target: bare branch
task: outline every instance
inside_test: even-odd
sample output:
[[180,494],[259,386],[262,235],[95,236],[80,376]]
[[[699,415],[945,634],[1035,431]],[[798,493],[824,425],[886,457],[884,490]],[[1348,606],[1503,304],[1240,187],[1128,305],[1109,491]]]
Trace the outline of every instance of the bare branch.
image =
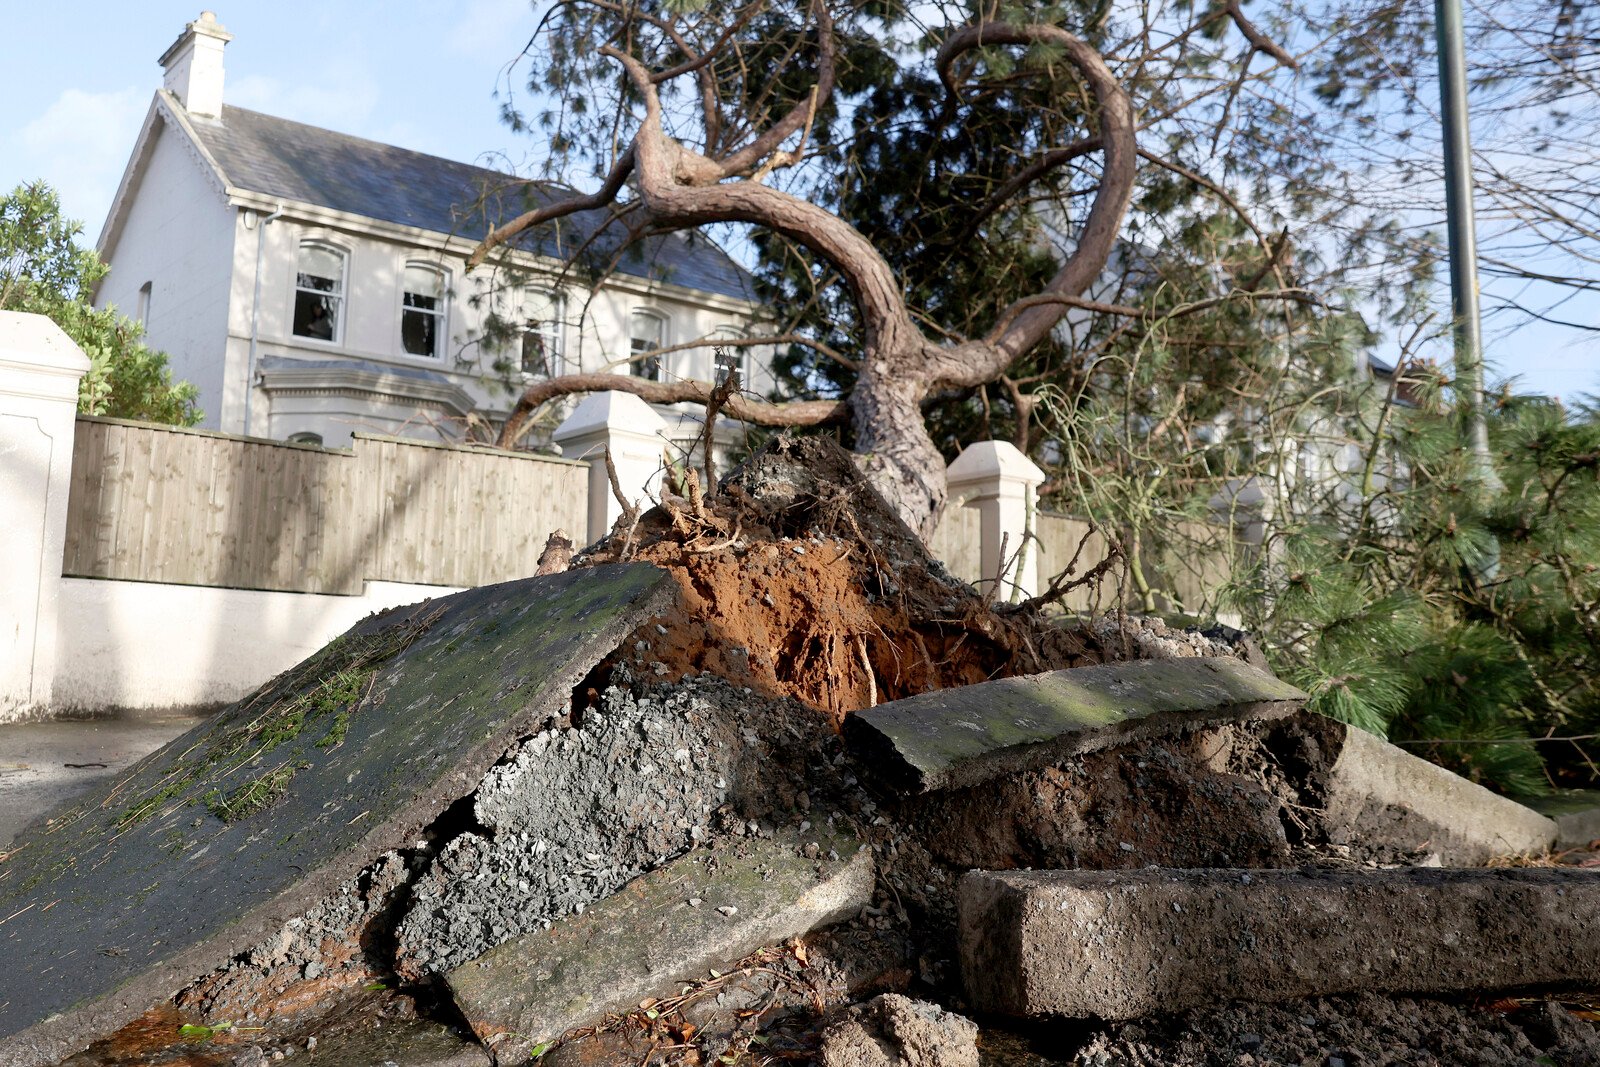
[[[514,446],[530,416],[545,403],[562,396],[592,392],[617,391],[630,393],[654,404],[693,403],[705,406],[711,398],[713,387],[697,381],[657,382],[625,375],[602,372],[564,375],[533,384],[519,398],[502,429],[498,439],[498,447],[509,448]],[[729,397],[723,410],[733,418],[763,426],[780,427],[812,426],[845,419],[847,411],[846,402],[825,400],[770,403],[735,395]]]
[[817,19],[818,49],[818,77],[812,91],[807,98],[798,103],[782,118],[748,145],[721,160],[724,177],[748,172],[773,152],[792,134],[810,127],[817,111],[831,96],[835,81],[837,44],[834,33],[834,25],[825,0],[819,0],[814,6]]
[[[1074,250],[1040,295],[1079,296],[1099,277],[1110,257],[1131,200],[1136,170],[1137,144],[1132,102],[1104,59],[1095,49],[1073,34],[1054,26],[981,23],[963,27],[947,38],[939,50],[935,64],[947,89],[954,93],[953,63],[968,51],[989,44],[1052,44],[1061,47],[1089,86],[1099,109],[1099,137],[1104,157],[1101,181]],[[986,346],[992,351],[980,354],[975,376],[989,380],[1044,338],[1066,312],[1063,305],[1031,305],[1010,314],[1010,324]]]
[[1256,51],[1264,53],[1283,66],[1292,69],[1298,69],[1298,63],[1283,47],[1265,35],[1243,14],[1239,0],[1226,0],[1224,9],[1242,34]]
[[469,271],[482,264],[492,250],[531,228],[550,220],[601,207],[614,201],[634,167],[634,150],[630,147],[619,157],[599,190],[592,194],[570,197],[527,212],[492,230],[474,250],[468,259],[466,266]]

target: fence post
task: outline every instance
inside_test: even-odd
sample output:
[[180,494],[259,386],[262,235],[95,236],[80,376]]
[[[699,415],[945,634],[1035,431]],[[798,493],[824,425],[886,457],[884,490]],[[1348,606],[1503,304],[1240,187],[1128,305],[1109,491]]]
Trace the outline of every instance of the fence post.
[[[999,595],[1001,599],[1025,599],[1039,593],[1039,542],[1027,535],[1036,528],[1037,489],[1047,475],[1016,447],[1005,441],[983,441],[969,446],[947,467],[947,484],[952,505],[958,501],[981,510],[981,584],[992,583],[1006,561],[1014,559]],[[1002,561],[1002,539],[1006,559]]]
[[48,317],[0,311],[0,545],[4,545],[5,565],[0,566],[0,722],[49,709],[56,659],[58,595],[62,572],[78,384],[91,365],[80,349]]
[[553,434],[553,441],[561,448],[563,457],[589,462],[587,543],[591,544],[607,534],[623,510],[612,492],[605,467],[605,452],[609,447],[623,494],[630,503],[647,507],[649,497],[658,495],[663,466],[666,420],[638,396],[617,391],[587,394]]

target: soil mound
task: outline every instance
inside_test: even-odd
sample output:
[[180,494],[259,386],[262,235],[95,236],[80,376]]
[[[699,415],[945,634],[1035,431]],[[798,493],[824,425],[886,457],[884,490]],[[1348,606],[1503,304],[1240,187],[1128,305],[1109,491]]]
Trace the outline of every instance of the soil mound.
[[671,681],[707,672],[770,697],[791,697],[827,715],[836,726],[852,711],[922,692],[1015,675],[1096,664],[1117,657],[1092,630],[1062,627],[1035,609],[993,603],[947,572],[861,475],[848,453],[827,439],[780,437],[723,480],[715,493],[701,494],[697,471],[674,484],[659,506],[639,516],[624,515],[611,535],[574,559],[574,567],[629,560],[646,561],[669,572],[680,590],[678,607],[641,628],[620,652],[642,676]]

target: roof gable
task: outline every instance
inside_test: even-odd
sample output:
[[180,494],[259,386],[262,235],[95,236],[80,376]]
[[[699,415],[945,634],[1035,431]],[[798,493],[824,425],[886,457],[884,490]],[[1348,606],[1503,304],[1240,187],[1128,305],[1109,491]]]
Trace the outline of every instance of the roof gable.
[[[221,122],[194,120],[189,127],[234,188],[397,224],[476,239],[494,224],[563,194],[564,189],[491,170],[225,105]],[[750,275],[711,242],[678,233],[644,239],[622,254],[615,269],[626,275],[657,280],[744,300],[754,300]],[[588,210],[540,228],[520,244],[525,250],[564,261],[581,247],[601,265],[615,257],[625,234],[615,223],[596,233],[605,221],[604,212]]]

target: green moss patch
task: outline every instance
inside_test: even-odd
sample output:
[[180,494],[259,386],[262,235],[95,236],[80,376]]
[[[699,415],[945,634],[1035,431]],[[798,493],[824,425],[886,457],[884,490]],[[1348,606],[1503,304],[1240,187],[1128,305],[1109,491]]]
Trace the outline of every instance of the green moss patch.
[[267,809],[287,793],[295,773],[308,765],[294,758],[268,759],[275,750],[298,741],[325,751],[343,745],[351,720],[369,696],[378,669],[422,635],[437,616],[433,614],[366,635],[344,635],[234,709],[193,746],[175,758],[158,780],[121,809],[114,822],[117,831],[129,831],[175,802],[200,803],[216,817],[230,824]]

